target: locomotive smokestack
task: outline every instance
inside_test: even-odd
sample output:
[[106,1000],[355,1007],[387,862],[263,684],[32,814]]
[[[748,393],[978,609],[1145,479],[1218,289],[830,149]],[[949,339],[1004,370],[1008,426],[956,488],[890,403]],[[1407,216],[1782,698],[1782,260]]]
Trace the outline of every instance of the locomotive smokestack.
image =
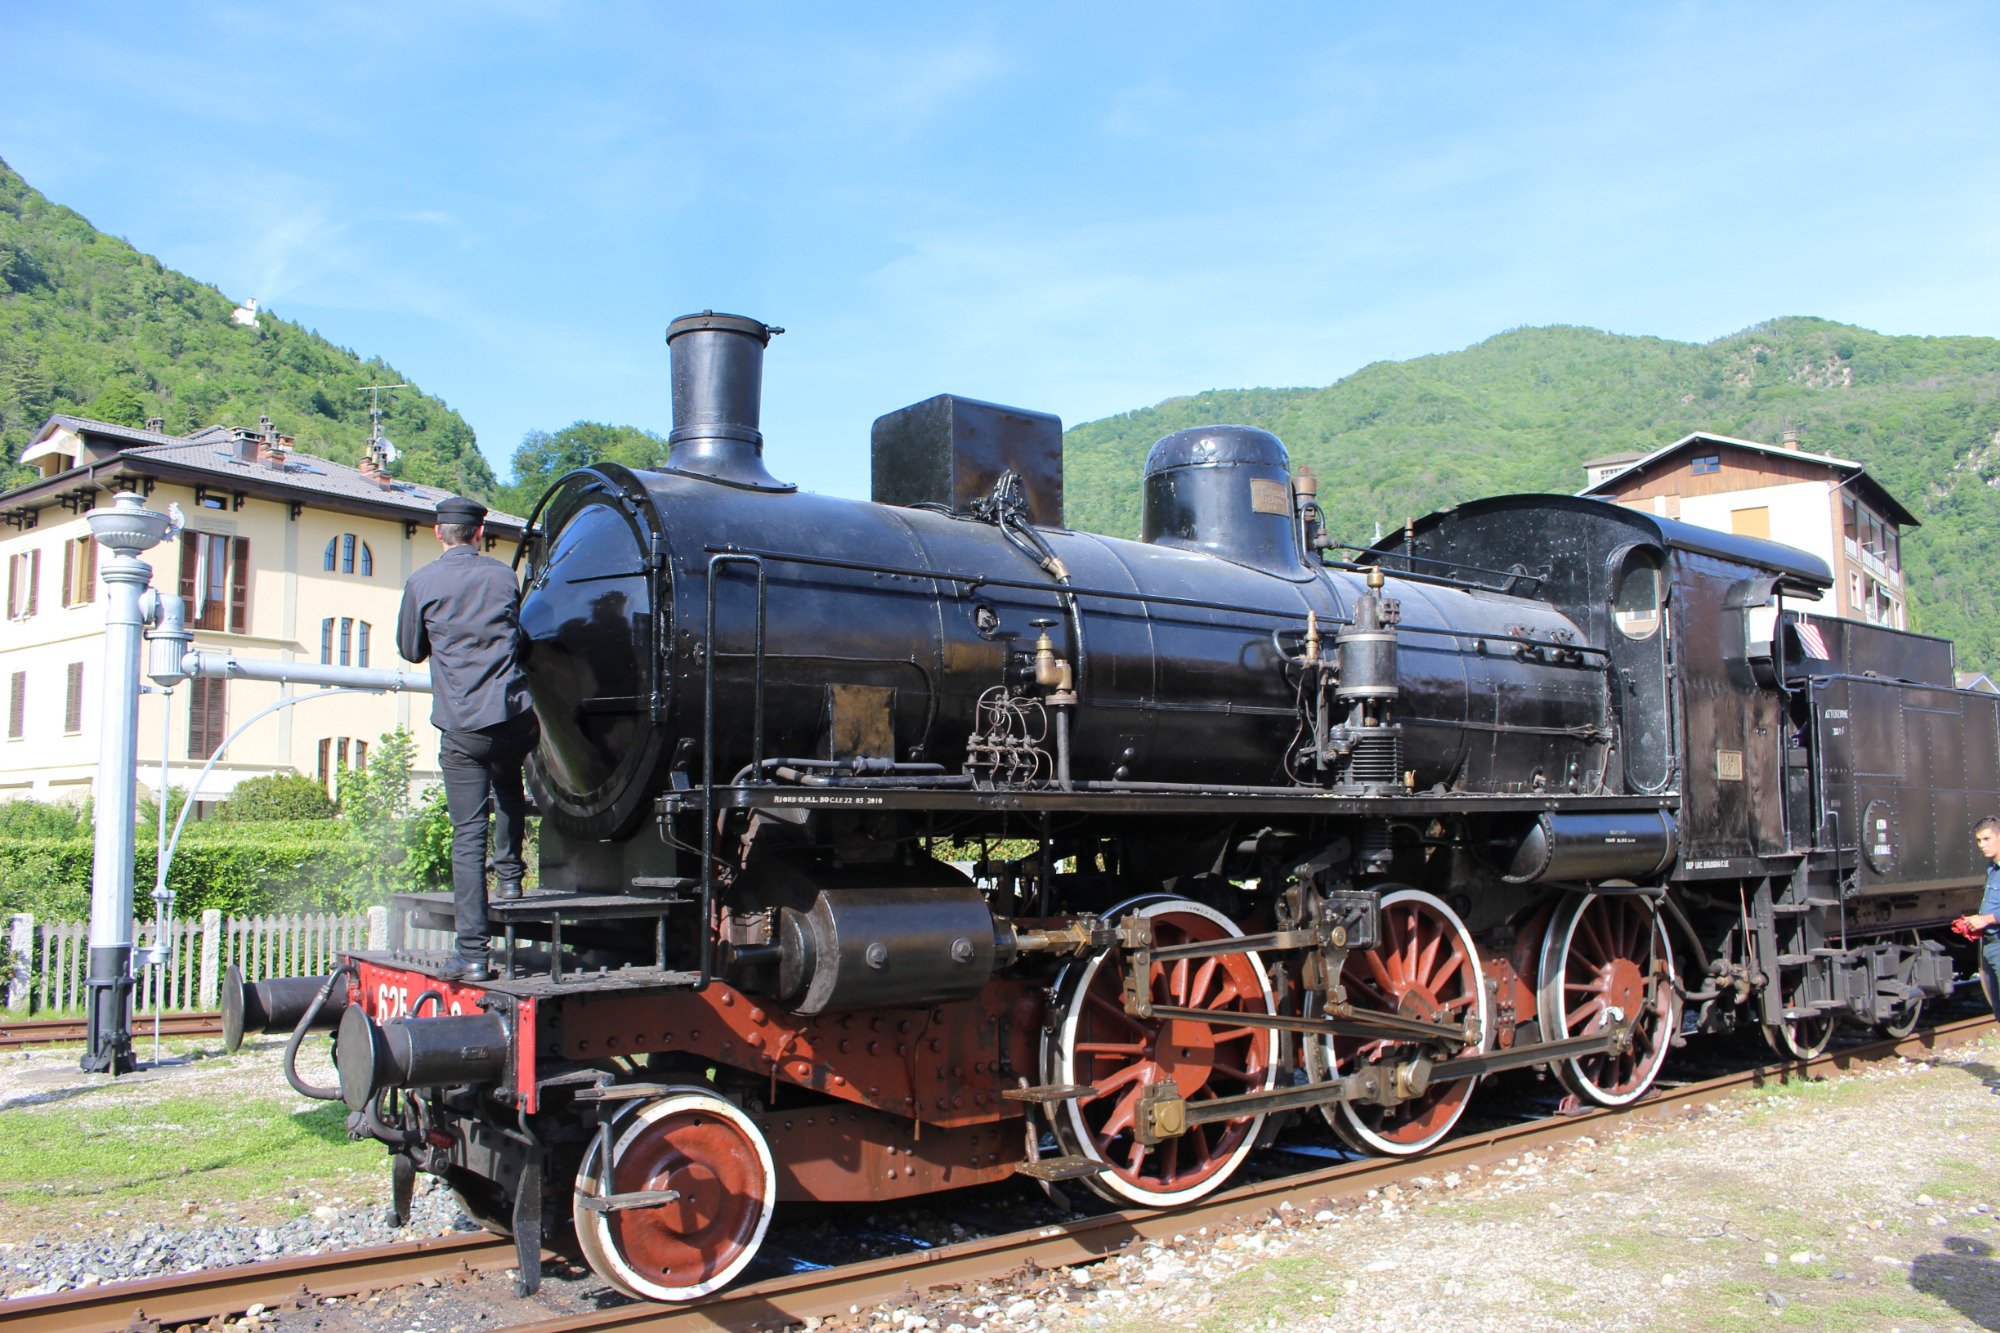
[[744,317],[707,311],[675,319],[665,334],[671,354],[672,430],[667,468],[755,490],[793,490],[793,485],[777,481],[764,469],[760,429],[762,361],[769,339],[784,330]]

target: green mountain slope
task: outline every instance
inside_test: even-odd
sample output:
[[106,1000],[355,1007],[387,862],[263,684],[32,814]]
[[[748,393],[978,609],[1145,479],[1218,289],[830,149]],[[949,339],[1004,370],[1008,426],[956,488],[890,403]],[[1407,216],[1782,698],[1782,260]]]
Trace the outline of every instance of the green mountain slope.
[[1415,515],[1468,498],[1517,491],[1575,491],[1584,484],[1584,460],[1625,449],[1649,450],[1697,430],[1775,442],[1789,423],[1802,429],[1805,449],[1860,461],[1924,522],[1903,547],[1914,628],[1956,639],[1963,667],[2000,665],[2000,457],[2000,339],[1891,337],[1820,319],[1787,317],[1703,345],[1617,335],[1576,327],[1516,329],[1455,353],[1373,364],[1326,388],[1214,391],[1074,427],[1065,435],[1067,514],[1074,527],[1136,536],[1144,457],[1159,436],[1191,425],[1226,422],[1269,428],[1287,443],[1295,464],[1311,464],[1334,532],[1357,545]]
[[[361,386],[400,383],[405,377],[378,358],[365,360],[265,311],[255,329],[231,323],[232,302],[215,289],[175,272],[122,240],[99,233],[77,213],[48,201],[0,160],[0,466],[0,484],[15,486],[32,474],[16,465],[21,449],[50,413],[67,411],[138,427],[149,417],[164,417],[167,430],[181,434],[209,424],[253,426],[264,412],[305,451],[351,463],[359,461],[368,431],[368,399]],[[411,480],[489,497],[497,486],[467,423],[443,403],[412,387],[384,396],[385,431],[402,453],[392,471]]]

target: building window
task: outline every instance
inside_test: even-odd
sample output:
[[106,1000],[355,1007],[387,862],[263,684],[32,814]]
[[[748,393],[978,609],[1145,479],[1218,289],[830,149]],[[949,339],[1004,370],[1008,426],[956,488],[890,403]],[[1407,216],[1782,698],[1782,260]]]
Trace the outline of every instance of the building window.
[[38,591],[40,567],[40,550],[36,549],[9,556],[8,597],[8,615],[10,619],[23,619],[33,616],[38,608]]
[[1731,510],[1731,531],[1736,534],[1768,539],[1770,535],[1770,518],[1768,505]]
[[84,662],[70,663],[67,669],[65,725],[65,735],[79,735],[83,728]]
[[18,671],[11,674],[10,682],[7,738],[11,740],[23,739],[25,731],[26,672]]
[[189,611],[191,628],[241,633],[247,630],[247,597],[249,568],[248,539],[211,533],[183,532],[180,594]]
[[344,617],[322,619],[321,664],[369,666],[371,625],[367,622]]
[[323,567],[326,572],[338,572],[351,575],[357,573],[364,577],[373,577],[373,560],[371,547],[352,533],[345,533],[330,539],[324,551]]
[[221,746],[227,731],[226,680],[218,678],[195,677],[190,680],[191,700],[188,736],[188,758],[193,759],[207,759],[212,757]]
[[1720,469],[1720,454],[1708,454],[1694,457],[1691,464],[1691,471],[1693,475],[1701,475],[1719,473]]
[[1842,505],[1843,534],[1846,551],[1850,554],[1859,554],[1859,527],[1856,502],[1851,495],[1842,494]]
[[318,745],[318,772],[319,780],[331,796],[337,799],[340,774],[345,771],[358,772],[365,769],[369,748],[366,741],[344,737],[322,739]]
[[65,608],[90,604],[94,600],[97,565],[97,543],[88,535],[64,543],[63,604]]

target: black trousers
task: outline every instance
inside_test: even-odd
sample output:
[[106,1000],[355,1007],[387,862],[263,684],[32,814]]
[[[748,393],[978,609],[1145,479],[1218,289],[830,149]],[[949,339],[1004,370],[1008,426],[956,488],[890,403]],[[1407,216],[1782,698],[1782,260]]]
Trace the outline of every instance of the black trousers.
[[489,934],[485,877],[488,849],[488,814],[493,814],[492,863],[499,886],[520,886],[526,871],[521,852],[525,818],[522,772],[524,761],[539,739],[538,721],[532,712],[491,727],[474,731],[442,731],[440,761],[448,812],[453,827],[452,881],[458,954],[467,961],[487,958]]

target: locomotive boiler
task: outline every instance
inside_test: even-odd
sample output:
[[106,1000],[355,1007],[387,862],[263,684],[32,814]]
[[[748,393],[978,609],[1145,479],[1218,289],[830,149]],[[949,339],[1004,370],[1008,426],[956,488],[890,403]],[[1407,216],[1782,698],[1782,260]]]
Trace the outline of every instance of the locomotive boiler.
[[[1048,415],[943,395],[876,421],[873,501],[804,494],[766,467],[758,404],[770,326],[708,311],[670,326],[674,426],[662,468],[585,467],[543,497],[522,554],[521,635],[543,737],[528,774],[542,818],[540,891],[491,905],[502,967],[482,986],[438,979],[442,954],[359,950],[318,986],[264,984],[234,997],[237,1029],[338,1027],[339,1089],[354,1127],[392,1151],[399,1208],[418,1170],[443,1176],[475,1216],[518,1237],[526,1286],[545,1236],[569,1237],[591,1266],[628,1294],[686,1300],[731,1280],[750,1262],[779,1201],[893,1199],[1023,1175],[1142,1205],[1176,1205],[1219,1188],[1269,1130],[1312,1113],[1362,1151],[1418,1153],[1451,1132],[1480,1077],[1530,1067],[1552,1073],[1577,1100],[1616,1106],[1643,1097],[1682,1035],[1754,1024],[1786,1055],[1822,1047],[1839,1021],[1903,1031],[1956,980],[1939,932],[1979,881],[1964,827],[2000,802],[1995,701],[1951,688],[1949,644],[1800,611],[1829,581],[1822,563],[1792,549],[1567,496],[1508,496],[1443,510],[1363,550],[1338,546],[1276,436],[1226,424],[1171,433],[1148,454],[1138,541],[1065,527],[1060,423]],[[406,895],[419,925],[449,917],[446,895]]]

